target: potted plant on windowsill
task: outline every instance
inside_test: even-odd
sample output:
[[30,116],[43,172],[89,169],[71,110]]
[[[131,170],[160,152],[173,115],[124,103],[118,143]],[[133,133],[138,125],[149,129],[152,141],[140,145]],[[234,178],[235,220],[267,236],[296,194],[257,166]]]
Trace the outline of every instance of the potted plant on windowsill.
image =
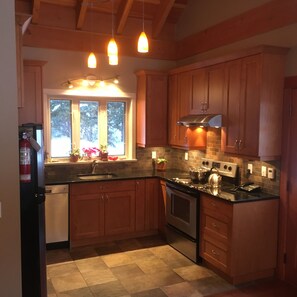
[[69,156],[70,163],[71,162],[77,162],[80,158],[80,152],[79,148],[73,148],[70,153]]
[[168,160],[163,157],[159,157],[158,159],[157,157],[156,167],[157,171],[166,171],[166,167]]
[[100,145],[100,159],[103,161],[108,161],[108,156],[107,145]]

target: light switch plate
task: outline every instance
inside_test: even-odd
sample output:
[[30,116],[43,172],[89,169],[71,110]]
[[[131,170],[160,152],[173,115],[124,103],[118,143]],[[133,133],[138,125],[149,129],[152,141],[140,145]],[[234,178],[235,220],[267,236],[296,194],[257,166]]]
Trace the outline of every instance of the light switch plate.
[[275,178],[275,169],[273,168],[268,168],[268,176],[267,177],[272,180]]
[[249,163],[248,166],[249,173],[252,174],[253,172],[253,164]]
[[262,177],[266,177],[267,175],[267,167],[266,166],[262,166],[261,171],[261,175]]
[[185,160],[188,161],[188,152],[185,152]]

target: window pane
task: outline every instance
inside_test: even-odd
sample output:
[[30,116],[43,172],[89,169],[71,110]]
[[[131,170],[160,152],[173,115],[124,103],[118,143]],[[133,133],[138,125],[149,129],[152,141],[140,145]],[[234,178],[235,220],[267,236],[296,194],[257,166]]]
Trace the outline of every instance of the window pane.
[[80,145],[81,151],[83,148],[87,148],[98,147],[99,143],[98,120],[98,113],[99,103],[95,102],[81,101],[80,104]]
[[107,141],[108,145],[108,151],[110,155],[125,155],[125,124],[126,106],[126,102],[108,102],[107,107],[108,139]]
[[50,100],[50,112],[51,124],[50,122],[51,128],[51,157],[64,157],[68,156],[71,149],[71,101],[69,100]]

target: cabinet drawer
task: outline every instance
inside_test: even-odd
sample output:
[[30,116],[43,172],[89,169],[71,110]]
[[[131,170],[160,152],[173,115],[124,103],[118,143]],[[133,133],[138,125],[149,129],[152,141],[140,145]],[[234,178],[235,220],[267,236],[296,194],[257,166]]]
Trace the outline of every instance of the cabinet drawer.
[[227,269],[228,263],[228,256],[227,251],[226,251],[222,249],[210,242],[205,240],[204,239],[201,243],[201,251],[202,257],[217,267],[224,271],[228,270]]
[[223,237],[227,239],[229,236],[229,228],[228,223],[218,220],[215,218],[206,214],[204,214],[204,222],[203,227],[210,231],[214,232],[221,237]]
[[201,197],[201,206],[202,212],[204,209],[208,209],[212,211],[221,215],[224,215],[230,218],[232,218],[232,205],[227,202],[221,201],[219,199],[210,197],[206,195],[202,194]]
[[118,180],[114,181],[98,182],[99,189],[100,191],[109,192],[128,191],[134,191],[135,189],[135,180]]

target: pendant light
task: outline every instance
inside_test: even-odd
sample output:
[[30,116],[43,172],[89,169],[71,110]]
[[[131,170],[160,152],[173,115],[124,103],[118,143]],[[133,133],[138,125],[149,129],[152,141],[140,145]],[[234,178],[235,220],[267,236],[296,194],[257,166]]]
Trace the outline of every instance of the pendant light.
[[116,42],[114,38],[114,0],[112,0],[112,37],[109,42],[108,45],[107,49],[107,53],[109,58],[109,65],[118,65],[118,48]]
[[96,68],[97,66],[97,61],[94,53],[92,51],[89,55],[88,60],[88,68]]
[[[95,54],[92,52],[91,52],[88,57],[88,68],[96,68],[97,66],[97,62]],[[93,25],[93,13],[91,10],[92,15],[91,13],[91,25]],[[93,7],[93,3],[92,2],[91,7]]]
[[143,1],[143,29],[139,37],[138,42],[138,52],[142,53],[146,53],[150,50],[149,49],[148,39],[144,31],[144,0]]

